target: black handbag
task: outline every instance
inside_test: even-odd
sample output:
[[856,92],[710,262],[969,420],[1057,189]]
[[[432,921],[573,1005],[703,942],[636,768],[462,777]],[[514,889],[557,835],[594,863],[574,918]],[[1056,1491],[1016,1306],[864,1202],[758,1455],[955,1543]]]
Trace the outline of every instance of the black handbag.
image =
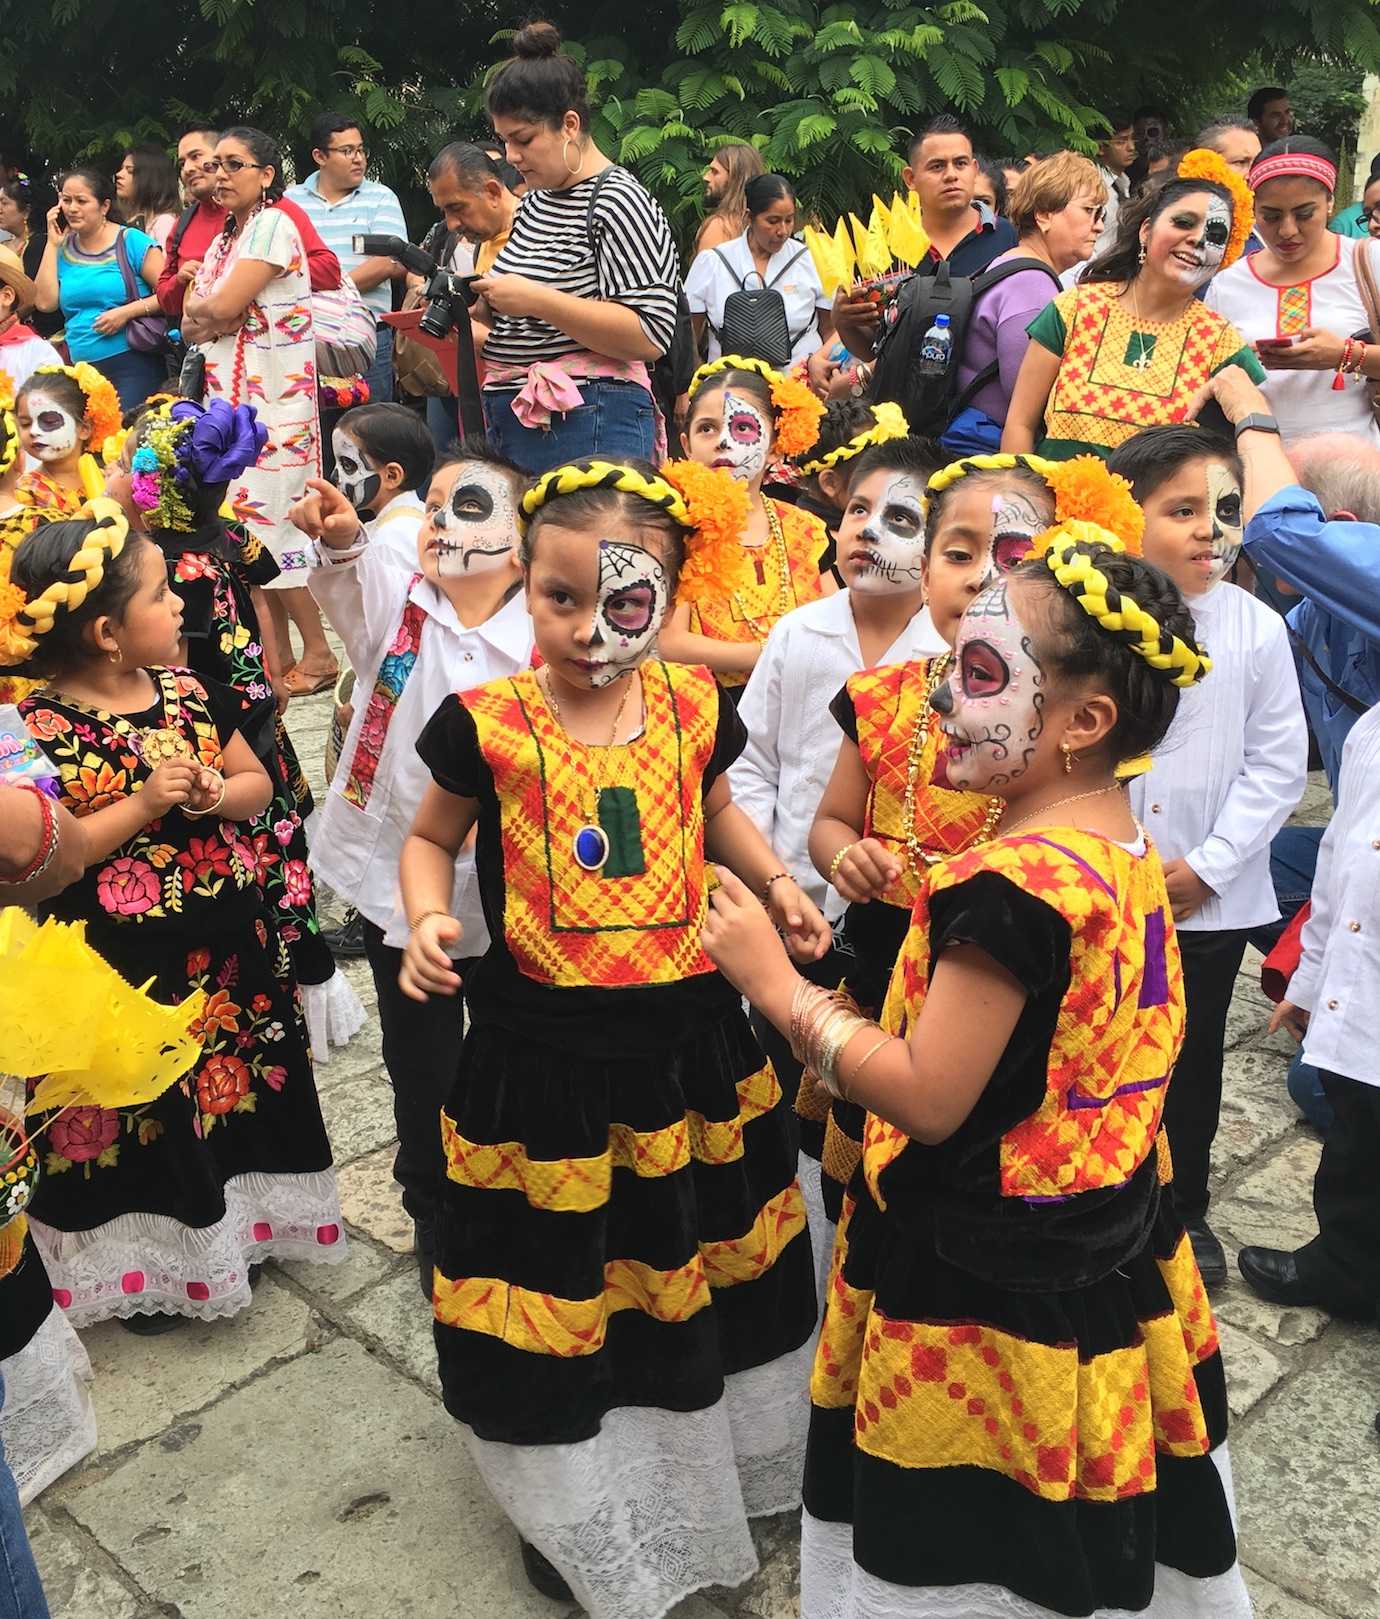
[[181,397],[196,403],[203,403],[206,389],[206,361],[204,352],[194,346],[186,351],[178,378],[176,391]]
[[[740,278],[720,249],[713,250],[736,284],[737,289],[726,298],[720,327],[714,333],[723,354],[760,359],[777,368],[783,368],[789,364],[795,344],[801,334],[791,335],[784,298],[775,286],[808,250],[802,246],[769,283],[755,270]],[[754,275],[761,284],[758,288],[748,288],[747,281]]]

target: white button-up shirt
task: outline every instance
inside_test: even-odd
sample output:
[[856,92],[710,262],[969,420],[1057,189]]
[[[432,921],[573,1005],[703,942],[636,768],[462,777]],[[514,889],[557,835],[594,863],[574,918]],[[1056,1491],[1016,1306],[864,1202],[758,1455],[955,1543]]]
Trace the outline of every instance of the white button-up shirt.
[[393,497],[363,526],[371,545],[384,548],[400,567],[415,573],[419,568],[418,533],[425,516],[423,503],[413,491],[406,491]]
[[[848,678],[865,667],[847,590],[843,590],[789,612],[772,629],[743,693],[738,712],[748,731],[747,747],[728,772],[734,800],[756,825],[785,866],[833,922],[843,913],[844,901],[815,871],[808,854],[808,834],[844,738],[828,707]],[[919,660],[949,650],[933,627],[928,608],[920,609],[880,660],[882,665]]]
[[808,357],[819,344],[818,313],[832,309],[832,300],[825,295],[811,256],[798,237],[790,237],[769,261],[760,282],[745,233],[715,248],[696,255],[685,281],[685,295],[692,314],[705,314],[709,328],[708,357],[712,360],[721,356],[722,348],[718,334],[723,322],[725,301],[746,281],[748,290],[758,290],[762,284],[782,295],[788,332],[793,341],[791,362]]
[[1242,589],[1225,582],[1206,594],[1188,600],[1200,641],[1212,658],[1212,669],[1200,685],[1182,691],[1176,718],[1153,757],[1153,768],[1131,784],[1132,807],[1166,862],[1182,858],[1214,893],[1196,913],[1176,926],[1185,931],[1242,930],[1279,917],[1269,866],[1269,843],[1299,801],[1306,783],[1307,734],[1297,678],[1284,623],[1276,613]]
[[[399,853],[432,775],[415,750],[419,733],[446,697],[527,668],[534,640],[524,597],[520,589],[492,618],[471,629],[461,624],[449,599],[434,584],[418,575],[415,559],[408,569],[386,547],[365,542],[344,552],[318,547],[308,586],[344,645],[356,675],[352,720],[333,781],[313,823],[309,862],[312,872],[384,932],[386,944],[401,948],[408,937],[398,883]],[[464,926],[456,954],[467,959],[484,953],[490,943],[481,908],[472,851],[466,850],[457,858],[451,912]],[[416,660],[397,694],[371,710],[381,667],[397,637],[409,601],[418,605],[424,617]],[[344,795],[358,757],[374,762],[373,778],[362,806]]]
[[1309,1064],[1370,1085],[1380,1085],[1380,1066],[1376,1057],[1375,1011],[1380,1004],[1380,706],[1375,706],[1354,724],[1343,749],[1337,808],[1323,838],[1312,891],[1312,909],[1301,935],[1302,957],[1287,989],[1287,999],[1311,1013],[1303,1053]]

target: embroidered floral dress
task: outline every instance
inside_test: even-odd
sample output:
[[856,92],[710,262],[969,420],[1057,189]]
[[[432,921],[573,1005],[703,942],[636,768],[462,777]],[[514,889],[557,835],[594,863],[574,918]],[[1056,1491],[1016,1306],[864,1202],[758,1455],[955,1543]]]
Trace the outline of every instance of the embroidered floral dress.
[[241,260],[263,261],[278,271],[247,309],[240,328],[206,345],[206,399],[223,398],[233,405],[250,403],[269,432],[269,440],[257,464],[231,483],[227,496],[235,519],[268,546],[281,572],[268,588],[305,587],[307,570],[306,538],[287,520],[290,506],[304,494],[307,479],[320,476],[321,461],[316,389],[315,345],[307,261],[296,226],[279,208],[263,208],[232,238],[216,237],[197,276],[196,293],[207,296]]
[[[78,1328],[111,1316],[164,1312],[210,1318],[234,1313],[249,1303],[248,1266],[269,1256],[330,1261],[343,1257],[344,1239],[329,1145],[318,1102],[295,981],[281,931],[255,880],[245,827],[173,809],[88,869],[81,879],[41,908],[41,914],[85,922],[88,942],[134,984],[153,979],[152,995],[169,1003],[204,989],[201,1057],[185,1078],[152,1104],[115,1110],[89,1106],[64,1110],[46,1130],[42,1180],[28,1214],[58,1301]],[[153,670],[158,698],[146,712],[118,717],[42,690],[20,704],[26,725],[60,771],[62,803],[79,818],[126,797],[152,773],[145,756],[174,736],[194,759],[219,769],[223,743],[238,728],[236,708],[185,671]]]

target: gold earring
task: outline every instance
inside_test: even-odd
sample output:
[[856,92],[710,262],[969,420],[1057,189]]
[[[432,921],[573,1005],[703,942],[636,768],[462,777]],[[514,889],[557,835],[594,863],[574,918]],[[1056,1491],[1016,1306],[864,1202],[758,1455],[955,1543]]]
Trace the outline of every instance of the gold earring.
[[1075,760],[1072,752],[1066,742],[1061,742],[1060,747],[1063,757],[1063,773],[1068,775],[1073,772]]
[[563,141],[562,150],[562,158],[569,174],[573,176],[579,172],[582,162],[582,156],[577,156],[577,160],[572,166],[568,154],[568,148],[575,144],[578,155],[580,150],[577,142],[571,137],[567,136]]
[[115,651],[108,654],[108,659],[111,664],[117,666],[123,662],[123,654],[121,649],[117,647]]
[[1142,241],[1139,248],[1138,263],[1142,266],[1146,263],[1147,255],[1147,245]]

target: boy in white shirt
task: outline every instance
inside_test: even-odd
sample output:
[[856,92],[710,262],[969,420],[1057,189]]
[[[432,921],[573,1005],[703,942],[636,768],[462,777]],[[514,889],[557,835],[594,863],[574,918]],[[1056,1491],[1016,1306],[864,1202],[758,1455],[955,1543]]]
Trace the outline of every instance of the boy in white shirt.
[[1148,772],[1130,785],[1133,810],[1160,850],[1182,954],[1187,1017],[1184,1043],[1166,1096],[1164,1121],[1173,1160],[1175,1201],[1207,1287],[1226,1281],[1225,1253],[1207,1222],[1210,1155],[1220,1116],[1225,1020],[1250,929],[1279,917],[1269,867],[1270,841],[1299,801],[1306,782],[1307,734],[1295,668],[1283,622],[1275,612],[1226,579],[1241,549],[1242,466],[1233,445],[1194,426],[1165,426],[1143,431],[1110,456],[1109,468],[1127,479],[1145,513],[1144,557],[1174,579],[1193,615],[1199,639],[1212,656],[1212,673],[1201,686],[1183,692],[1175,719]]
[[[524,480],[519,468],[481,444],[460,446],[434,472],[409,566],[375,540],[342,490],[315,479],[291,516],[318,544],[308,587],[345,647],[357,675],[353,715],[333,781],[313,829],[310,865],[319,878],[360,911],[378,999],[384,1058],[393,1088],[399,1147],[393,1170],[414,1225],[423,1292],[431,1294],[431,1231],[437,1181],[444,1173],[439,1111],[455,1077],[462,1036],[462,998],[434,997],[423,1006],[402,996],[397,977],[409,929],[400,904],[397,878],[400,852],[431,775],[415,750],[416,737],[446,695],[528,668],[534,640],[521,586],[515,515]],[[482,955],[488,943],[470,851],[457,859],[452,913],[462,921],[469,956]]]

